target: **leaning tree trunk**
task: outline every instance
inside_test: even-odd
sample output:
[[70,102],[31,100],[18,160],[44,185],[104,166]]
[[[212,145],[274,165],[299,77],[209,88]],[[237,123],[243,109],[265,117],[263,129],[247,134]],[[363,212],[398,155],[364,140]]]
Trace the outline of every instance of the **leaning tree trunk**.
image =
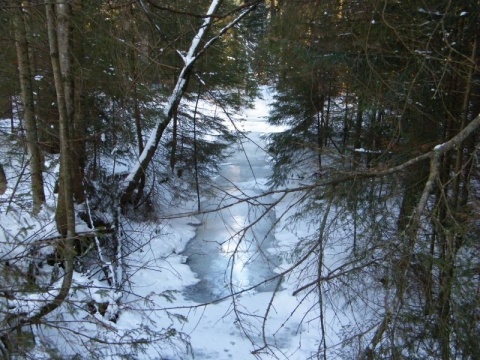
[[24,114],[24,120],[27,144],[27,149],[29,157],[31,174],[31,186],[33,202],[33,213],[37,214],[40,210],[45,200],[42,172],[42,155],[38,143],[37,127],[35,117],[32,78],[29,61],[29,53],[26,30],[21,6],[14,1],[11,2],[13,14],[13,23],[15,38],[18,66]]
[[[359,359],[364,360],[374,358],[374,352],[376,347],[381,341],[390,324],[392,318],[400,309],[404,304],[404,296],[407,288],[406,284],[408,283],[407,275],[411,264],[410,260],[416,246],[418,245],[420,232],[422,225],[422,218],[428,211],[428,203],[433,194],[435,188],[440,181],[442,166],[441,159],[454,149],[461,148],[466,140],[480,129],[480,113],[472,121],[454,136],[447,141],[434,147],[434,149],[427,153],[410,160],[385,172],[391,174],[393,169],[402,170],[413,164],[417,164],[428,158],[430,161],[430,165],[427,179],[415,207],[411,212],[411,217],[402,234],[403,241],[402,245],[404,248],[400,253],[399,269],[398,273],[399,277],[397,281],[400,285],[395,290],[391,304],[385,313],[382,320],[376,327],[373,333],[373,336],[369,343],[360,354]],[[449,357],[446,348],[443,355],[444,359]],[[449,298],[439,300],[441,301],[450,300]]]
[[139,181],[152,160],[165,130],[170,123],[186,90],[195,63],[204,53],[230,29],[236,25],[239,21],[256,8],[261,1],[255,1],[250,4],[234,19],[224,27],[214,36],[202,46],[200,43],[203,38],[205,33],[210,27],[212,23],[214,14],[220,5],[221,0],[212,0],[202,25],[199,30],[195,35],[186,56],[181,55],[184,62],[184,65],[177,79],[177,82],[169,98],[165,111],[164,118],[158,121],[153,131],[145,145],[143,152],[141,153],[137,162],[132,168],[123,185],[120,196],[120,202],[123,207],[133,202],[135,192],[138,188]]
[[134,197],[134,193],[138,186],[140,180],[152,160],[161,139],[165,130],[170,123],[186,90],[195,61],[198,59],[198,49],[200,45],[200,41],[210,26],[212,21],[212,16],[220,4],[220,0],[212,0],[209,10],[201,28],[195,36],[187,55],[184,59],[184,66],[179,76],[175,87],[168,101],[165,118],[157,123],[154,132],[150,137],[139,159],[138,164],[134,167],[125,181],[125,186],[122,190],[121,199],[121,204],[125,205],[133,202]]

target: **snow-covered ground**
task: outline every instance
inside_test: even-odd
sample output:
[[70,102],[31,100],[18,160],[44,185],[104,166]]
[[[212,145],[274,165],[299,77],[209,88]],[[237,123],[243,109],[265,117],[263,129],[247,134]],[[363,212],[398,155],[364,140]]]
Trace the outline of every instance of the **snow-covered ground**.
[[[194,359],[216,359],[220,360],[237,359],[275,358],[294,359],[306,359],[317,351],[320,338],[318,319],[318,314],[311,311],[312,304],[307,302],[299,303],[297,298],[291,295],[297,284],[295,280],[284,279],[277,292],[270,291],[265,292],[249,291],[234,297],[229,297],[217,303],[201,304],[187,300],[180,292],[172,304],[159,303],[158,307],[167,306],[171,311],[184,315],[188,320],[177,329],[189,335]],[[146,279],[154,278],[156,274],[149,274],[147,270],[143,270],[133,278],[133,282],[142,285],[149,284],[148,292],[157,286],[159,292],[165,289],[176,289],[181,292],[183,287],[197,281],[196,277],[182,261],[170,257],[168,261],[172,267],[171,271],[164,271],[158,275],[158,281],[149,283]],[[261,149],[262,145],[258,135],[280,130],[267,124],[268,104],[271,100],[271,95],[265,88],[262,97],[256,100],[254,108],[246,110],[244,114],[245,121],[240,124],[241,129],[249,133],[248,137],[260,141],[258,151],[264,158],[269,156]],[[269,250],[279,254],[292,249],[298,236],[307,235],[299,229],[295,234],[284,228],[283,220],[275,227],[275,235],[278,239],[275,248]],[[257,186],[262,190],[266,190],[265,184],[267,179],[259,177],[254,178],[252,174],[244,174],[237,178],[239,182],[232,184],[243,190]],[[172,234],[178,237],[179,249],[194,235],[190,233],[176,233],[175,229],[184,228],[185,224],[171,222]],[[288,197],[275,206],[275,212],[282,214],[286,213],[292,198]],[[223,232],[209,234],[212,238],[216,238],[220,241],[228,241],[228,235]],[[281,272],[289,265],[285,262],[276,269],[277,274]],[[165,253],[152,254],[152,258],[165,257]],[[245,267],[233,271],[249,271]],[[219,275],[218,283],[223,283],[222,275]],[[229,269],[218,269],[228,273]],[[158,247],[151,245],[152,251]],[[235,220],[226,218],[226,222]],[[251,157],[259,155],[251,153]],[[190,220],[174,220],[190,222]],[[232,165],[227,162],[224,166]]]
[[[145,347],[137,355],[137,359],[214,359],[218,360],[239,359],[307,359],[318,351],[321,336],[319,315],[315,310],[314,298],[292,296],[299,283],[294,277],[279,277],[269,291],[258,292],[253,289],[242,293],[241,289],[255,284],[251,282],[235,284],[234,291],[241,291],[237,295],[204,304],[191,300],[185,289],[201,280],[191,269],[183,252],[205,221],[198,216],[173,217],[164,220],[140,224],[130,223],[124,225],[124,230],[129,232],[129,239],[133,244],[138,243],[138,250],[129,254],[125,260],[130,290],[118,292],[108,288],[93,275],[76,273],[69,304],[49,315],[47,319],[58,326],[34,328],[35,334],[63,354],[78,354],[89,357],[85,350],[90,348],[94,357],[105,359],[118,359],[123,351],[132,352],[132,341]],[[261,135],[281,130],[267,124],[266,118],[273,95],[264,87],[261,98],[256,99],[253,108],[246,109],[243,114],[244,121],[236,125],[241,130],[247,132],[243,146],[234,155],[237,162],[242,160],[249,166],[256,164],[264,168],[255,174],[241,174],[236,178],[224,179],[223,183],[230,185],[231,189],[241,193],[256,195],[267,189],[268,157]],[[274,227],[275,241],[262,251],[270,252],[282,260],[272,274],[280,274],[290,266],[287,256],[300,238],[308,235],[309,228],[300,224],[292,231],[286,225],[286,219],[296,209],[289,207],[296,195],[289,194],[271,210],[271,214],[281,214]],[[17,234],[25,233],[25,245],[36,230],[43,237],[55,236],[55,228],[52,219],[54,203],[50,202],[37,218],[17,213],[2,215],[3,245],[18,238]],[[83,306],[86,298],[99,304],[109,301],[110,311],[115,311],[112,304],[119,303],[119,315],[114,323],[97,312],[92,314]],[[3,246],[1,256],[11,258],[25,250],[17,241],[14,247]],[[210,235],[229,246],[228,238],[235,234],[229,231]],[[10,182],[8,192],[1,197],[3,206],[7,204],[13,192]],[[170,210],[174,216],[176,212],[193,211],[196,204],[186,204],[184,209]],[[244,265],[234,268],[240,280],[248,269]],[[255,220],[245,205],[246,213],[242,225]],[[332,314],[330,326],[339,326],[340,319]],[[232,263],[227,261],[225,269],[216,269],[227,274]],[[47,274],[53,270],[45,263],[42,271]],[[268,202],[281,198],[279,193],[269,197]],[[16,191],[28,192],[28,187],[21,185]],[[19,303],[27,304],[35,299],[19,299]],[[48,358],[49,354],[38,352],[37,358]],[[49,192],[46,196],[54,201],[55,195]],[[328,344],[336,343],[338,339],[327,339]],[[227,229],[234,229],[227,217]],[[47,179],[46,184],[53,184],[54,177]],[[247,149],[255,149],[253,153],[242,153]],[[8,173],[12,179],[21,174]],[[46,293],[45,298],[52,298],[54,294]],[[226,160],[225,169],[233,165]]]

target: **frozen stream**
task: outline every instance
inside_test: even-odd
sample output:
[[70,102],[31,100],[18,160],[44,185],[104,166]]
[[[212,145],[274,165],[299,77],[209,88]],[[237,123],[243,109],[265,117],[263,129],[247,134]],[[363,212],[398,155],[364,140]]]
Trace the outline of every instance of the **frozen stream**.
[[[275,221],[274,211],[268,211],[268,205],[274,201],[270,196],[260,197],[257,201],[237,203],[236,196],[253,196],[261,194],[265,189],[265,183],[271,171],[267,160],[268,156],[262,148],[265,144],[261,137],[267,126],[262,118],[254,117],[246,119],[247,138],[242,138],[242,145],[238,144],[225,164],[222,164],[220,174],[214,181],[218,187],[217,196],[202,203],[202,210],[224,209],[204,215],[195,237],[189,244],[183,254],[188,256],[187,263],[197,275],[200,281],[194,285],[187,287],[184,292],[185,298],[201,303],[210,302],[228,295],[251,287],[276,275],[273,271],[280,261],[271,250],[275,245],[275,239],[272,227]],[[272,291],[277,284],[275,280],[259,286],[255,291]],[[234,205],[224,208],[228,203]]]
[[[262,148],[266,145],[261,139],[262,134],[285,130],[283,128],[271,126],[265,121],[273,95],[267,88],[262,88],[262,97],[255,100],[254,108],[246,110],[244,114],[246,121],[238,125],[243,130],[248,132],[248,138],[243,138],[242,144],[233,148],[232,154],[221,167],[221,172],[213,180],[218,188],[216,196],[205,200],[202,206],[203,210],[222,208],[204,215],[194,237],[187,246],[183,255],[188,256],[187,264],[196,275],[198,282],[191,286],[184,287],[179,312],[189,319],[178,329],[188,335],[191,343],[192,358],[200,360],[233,360],[276,359],[303,360],[311,357],[318,349],[318,314],[311,312],[312,304],[308,301],[298,302],[296,297],[291,295],[292,290],[297,288],[296,279],[283,278],[280,291],[272,291],[279,285],[277,278],[258,287],[254,286],[277,275],[289,265],[279,258],[296,238],[278,217],[289,212],[291,198],[282,200],[273,210],[268,211],[274,199],[269,195],[247,202],[238,203],[237,198],[261,195],[266,188],[265,183],[271,172],[268,155]],[[188,284],[192,284],[191,271],[185,272]],[[233,299],[229,295],[249,289]],[[272,230],[273,225],[278,222],[278,226]]]

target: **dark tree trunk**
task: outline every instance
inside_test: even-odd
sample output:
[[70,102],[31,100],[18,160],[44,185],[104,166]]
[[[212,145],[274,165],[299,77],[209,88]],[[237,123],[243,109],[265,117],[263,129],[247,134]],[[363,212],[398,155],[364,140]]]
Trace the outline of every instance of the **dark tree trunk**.
[[31,174],[31,184],[33,203],[33,213],[35,214],[39,212],[45,200],[44,187],[42,174],[43,164],[41,151],[38,145],[38,141],[37,126],[35,116],[33,91],[29,52],[25,23],[21,6],[12,1],[13,22],[19,74],[22,98],[24,114],[24,121],[26,133],[27,147],[29,158]]

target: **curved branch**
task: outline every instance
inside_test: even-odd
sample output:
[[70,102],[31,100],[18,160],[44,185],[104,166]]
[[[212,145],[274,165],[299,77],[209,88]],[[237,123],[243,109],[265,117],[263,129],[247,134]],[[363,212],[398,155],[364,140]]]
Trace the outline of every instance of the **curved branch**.
[[[174,215],[161,217],[161,219],[170,219],[179,218],[201,214],[216,212],[235,205],[239,203],[250,202],[268,196],[278,194],[283,194],[306,191],[330,185],[337,185],[346,182],[356,180],[384,177],[398,173],[422,161],[436,157],[439,157],[449,151],[460,146],[463,141],[464,141],[476,131],[480,128],[480,113],[476,118],[469,123],[466,127],[455,136],[445,143],[437,145],[429,152],[422,154],[399,165],[385,169],[370,169],[366,171],[360,171],[341,174],[335,177],[315,182],[314,184],[300,186],[293,188],[287,188],[271,190],[258,195],[252,196],[238,197],[236,202],[229,203],[211,210],[204,210],[200,212],[187,212]],[[421,212],[423,211],[425,202],[421,200]]]
[[[480,127],[480,113],[463,129],[457,134],[445,143],[435,146],[432,151],[426,154],[430,159],[430,170],[428,178],[418,203],[413,213],[409,224],[404,233],[406,240],[407,249],[403,255],[400,263],[404,264],[401,269],[402,276],[405,278],[410,267],[410,263],[409,259],[412,253],[416,243],[421,217],[425,210],[429,198],[434,189],[435,184],[439,177],[440,161],[441,156],[449,151],[460,147],[461,144]],[[382,338],[389,324],[392,315],[402,303],[406,287],[401,285],[396,292],[392,307],[386,311],[383,319],[377,327],[373,337],[368,346],[364,349],[359,358],[361,360],[373,358],[373,351]]]

